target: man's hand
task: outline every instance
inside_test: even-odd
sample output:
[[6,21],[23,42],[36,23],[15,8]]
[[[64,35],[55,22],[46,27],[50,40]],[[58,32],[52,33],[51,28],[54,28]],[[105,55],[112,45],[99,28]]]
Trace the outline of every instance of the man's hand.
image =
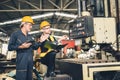
[[62,38],[62,40],[64,40],[68,39],[68,36],[67,35],[63,35]]
[[43,42],[48,39],[49,35],[50,34],[43,34],[45,35],[42,34],[39,40],[39,42]]
[[19,48],[24,49],[25,48],[29,48],[32,44],[33,43],[28,43],[27,42],[23,43],[23,44],[19,46]]
[[61,42],[63,40],[67,40],[68,38],[68,36],[67,35],[63,35],[59,40],[58,38],[58,42]]

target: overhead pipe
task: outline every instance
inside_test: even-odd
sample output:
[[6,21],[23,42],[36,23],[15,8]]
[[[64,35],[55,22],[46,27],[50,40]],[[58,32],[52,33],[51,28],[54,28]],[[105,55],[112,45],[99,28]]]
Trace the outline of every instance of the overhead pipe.
[[55,12],[55,15],[58,16],[66,17],[71,18],[76,18],[77,16],[78,15],[64,13],[60,12]]
[[116,41],[117,45],[116,43],[117,49],[117,51],[120,51],[119,49],[120,47],[119,42],[119,38],[118,37],[120,33],[120,18],[119,11],[120,13],[119,6],[119,0],[115,0],[116,4],[115,2],[116,6],[116,10],[117,14],[116,12],[117,16],[117,18],[116,16],[117,20],[116,33],[117,33],[116,37],[117,39]]
[[81,0],[77,0],[78,6],[78,17],[81,17]]
[[[31,15],[32,19],[36,19],[46,17],[53,16],[55,14],[53,13],[45,13],[47,14],[41,15],[32,16]],[[11,24],[21,22],[22,18],[18,18],[20,19],[13,20],[2,22],[0,24],[1,25]]]
[[[69,33],[69,31],[68,30],[64,30],[51,28],[51,31],[60,32],[65,33]],[[30,34],[34,34],[42,32],[39,30],[35,31],[32,31],[28,33]]]
[[[52,13],[47,13],[42,15],[40,14],[41,15],[30,16],[34,19],[37,19],[51,16],[55,15],[58,16],[72,18],[76,18],[77,16],[78,15],[64,13],[58,12],[53,13],[55,12],[50,12]],[[20,19],[13,20],[2,22],[1,21],[0,26],[8,24],[11,24],[21,22],[22,18],[18,18]]]
[[83,0],[82,3],[82,7],[83,5],[82,10],[82,11],[86,11],[86,0]]

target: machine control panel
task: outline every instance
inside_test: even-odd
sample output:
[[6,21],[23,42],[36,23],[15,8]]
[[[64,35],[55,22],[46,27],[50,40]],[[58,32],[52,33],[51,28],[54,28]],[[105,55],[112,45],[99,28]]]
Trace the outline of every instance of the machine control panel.
[[70,24],[70,38],[75,39],[87,37],[93,36],[94,34],[93,21],[93,17],[91,16],[85,16],[78,18],[73,22]]

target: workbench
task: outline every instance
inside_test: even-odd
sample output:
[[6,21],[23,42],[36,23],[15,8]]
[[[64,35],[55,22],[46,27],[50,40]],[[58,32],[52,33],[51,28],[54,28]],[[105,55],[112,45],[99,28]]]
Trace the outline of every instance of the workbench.
[[[70,75],[73,79],[74,80],[96,80],[94,79],[96,74],[98,77],[98,73],[101,72],[115,72],[114,76],[110,79],[108,80],[113,80],[113,77],[115,79],[114,80],[118,80],[116,79],[115,78],[116,76],[117,78],[117,72],[119,72],[120,70],[120,62],[119,62],[112,60],[88,60],[72,59],[58,59],[60,60],[56,60],[56,64],[57,64],[61,72],[61,73],[65,73]],[[110,77],[110,75],[107,76]]]

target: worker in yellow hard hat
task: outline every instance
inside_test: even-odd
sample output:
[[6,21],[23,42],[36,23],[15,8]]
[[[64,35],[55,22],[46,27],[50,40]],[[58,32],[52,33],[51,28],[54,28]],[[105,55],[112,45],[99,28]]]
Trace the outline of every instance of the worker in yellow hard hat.
[[29,16],[26,16],[22,18],[22,22],[26,22],[34,24],[34,23],[33,19]]
[[49,26],[50,28],[51,24],[47,21],[42,21],[40,25],[40,29],[42,29],[47,26]]
[[55,51],[57,50],[52,49],[52,47],[46,42],[50,42],[53,43],[57,45],[58,44],[60,40],[66,39],[68,37],[65,37],[65,36],[60,39],[59,41],[56,39],[55,38],[52,34],[51,36],[51,24],[47,21],[43,21],[40,23],[40,27],[39,25],[41,32],[42,30],[42,33],[39,37],[40,42],[42,42],[41,47],[40,45],[41,53],[40,52],[41,61],[40,59],[41,63],[42,63],[46,65],[47,65],[48,69],[47,67],[47,74],[46,75],[47,77],[51,76],[53,76],[51,77],[56,76],[55,71],[54,73],[55,67],[55,57],[57,52]]
[[16,80],[33,80],[32,78],[33,62],[33,49],[37,49],[39,47],[40,43],[35,43],[31,35],[28,34],[29,31],[31,31],[32,26],[34,23],[33,19],[29,16],[24,16],[22,19],[20,26],[20,30],[17,31],[11,34],[10,40],[9,42],[8,49],[9,51],[16,50],[17,54],[16,61],[17,59],[16,64]]
[[22,19],[20,26],[21,27],[26,23],[28,23],[32,25],[34,24],[34,23],[33,19],[29,16],[24,16]]

